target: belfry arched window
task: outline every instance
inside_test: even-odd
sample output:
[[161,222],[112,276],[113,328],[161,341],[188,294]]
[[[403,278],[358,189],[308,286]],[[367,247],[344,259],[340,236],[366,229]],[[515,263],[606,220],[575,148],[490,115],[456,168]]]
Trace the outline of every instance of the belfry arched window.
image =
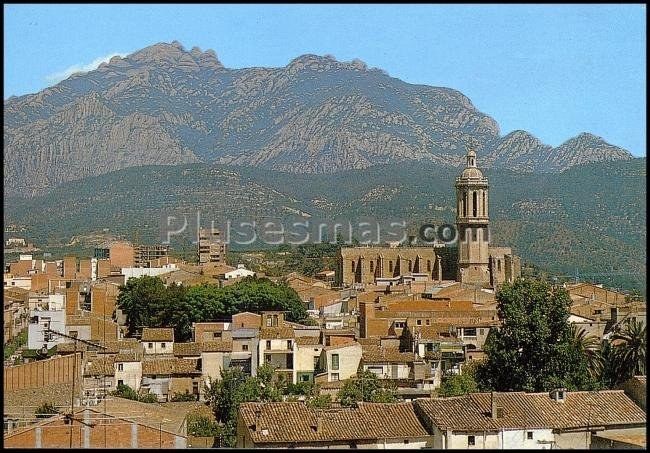
[[475,191],[473,191],[473,204],[472,208],[473,213],[473,217],[477,217],[477,192]]
[[468,201],[467,192],[464,192],[463,195],[463,216],[466,217],[467,215],[467,203]]
[[486,216],[486,194],[484,190],[482,193],[482,212],[483,216]]

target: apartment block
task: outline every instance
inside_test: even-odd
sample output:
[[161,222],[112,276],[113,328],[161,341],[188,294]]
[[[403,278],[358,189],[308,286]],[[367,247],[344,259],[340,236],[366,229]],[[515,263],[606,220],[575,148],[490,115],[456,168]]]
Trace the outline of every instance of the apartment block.
[[214,229],[199,229],[198,248],[199,264],[212,263],[225,263],[226,245],[221,239],[221,234],[220,230]]

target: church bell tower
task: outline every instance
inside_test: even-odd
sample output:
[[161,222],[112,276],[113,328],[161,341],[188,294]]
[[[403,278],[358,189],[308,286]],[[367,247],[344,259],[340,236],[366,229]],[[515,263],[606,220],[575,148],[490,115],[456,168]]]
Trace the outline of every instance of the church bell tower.
[[458,233],[458,271],[457,280],[463,283],[489,286],[490,282],[489,257],[489,230],[488,201],[488,180],[476,166],[476,153],[470,149],[466,157],[467,161],[466,167],[456,179],[457,212],[456,221]]

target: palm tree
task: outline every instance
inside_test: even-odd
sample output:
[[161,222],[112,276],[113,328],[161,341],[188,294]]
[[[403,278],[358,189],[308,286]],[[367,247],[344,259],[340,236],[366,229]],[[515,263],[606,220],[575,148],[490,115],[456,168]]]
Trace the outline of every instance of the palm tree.
[[596,352],[593,364],[593,374],[605,388],[614,388],[620,381],[620,376],[619,372],[620,364],[618,358],[618,352],[617,348],[613,346],[611,342],[607,340],[602,340],[599,347]]
[[639,322],[634,318],[630,318],[623,323],[622,328],[617,329],[612,337],[612,340],[621,342],[616,347],[618,351],[618,357],[623,380],[638,374],[645,374],[646,370],[645,364],[646,356],[646,327],[644,323]]
[[576,350],[582,353],[586,357],[589,370],[591,376],[596,378],[599,374],[599,358],[598,349],[599,345],[598,338],[592,335],[589,335],[584,328],[579,329],[575,324],[571,324],[571,335],[573,346]]

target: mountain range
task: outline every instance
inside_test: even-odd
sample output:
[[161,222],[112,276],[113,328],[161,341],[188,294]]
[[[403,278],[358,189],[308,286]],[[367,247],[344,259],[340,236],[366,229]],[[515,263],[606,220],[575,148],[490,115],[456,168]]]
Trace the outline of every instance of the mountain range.
[[203,163],[255,167],[302,174],[329,174],[381,165],[412,161],[454,166],[461,165],[468,145],[478,150],[480,166],[522,172],[559,172],[585,163],[633,159],[632,154],[592,134],[582,133],[555,148],[544,144],[526,131],[515,131],[501,137],[497,121],[476,109],[465,95],[453,89],[406,83],[358,60],[343,63],[330,56],[302,55],[280,68],[229,69],[223,66],[213,50],[201,51],[197,46],[188,51],[177,41],[152,45],[122,58],[117,56],[90,72],[74,74],[67,79],[38,93],[4,100],[4,172],[5,194],[29,197],[46,194],[61,183],[135,166]]

